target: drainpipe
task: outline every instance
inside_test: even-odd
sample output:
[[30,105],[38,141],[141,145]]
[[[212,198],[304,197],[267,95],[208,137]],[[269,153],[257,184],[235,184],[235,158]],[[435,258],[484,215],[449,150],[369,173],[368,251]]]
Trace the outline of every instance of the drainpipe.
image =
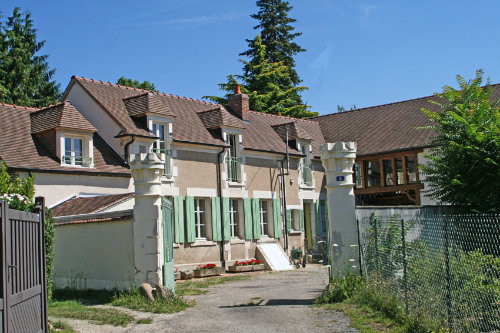
[[135,142],[136,137],[135,135],[131,135],[131,140],[125,144],[124,149],[124,160],[126,165],[129,165],[129,146],[133,143]]
[[[281,174],[278,176],[281,176],[282,196],[283,212],[284,230],[283,235],[284,233],[284,249],[286,254],[288,255],[288,230],[286,214],[286,187],[285,176],[290,174],[289,169],[289,157],[288,146],[289,142],[288,137],[288,128],[286,128],[286,154],[283,160],[281,160]],[[287,163],[287,173],[284,172],[284,163],[285,159]]]
[[222,178],[221,171],[222,173],[221,162],[221,158],[222,154],[226,152],[226,147],[225,147],[218,153],[217,158],[217,195],[220,199],[220,203],[221,221],[220,219],[221,226],[220,224],[221,235],[220,258],[222,267],[225,268],[224,244],[225,241],[224,236],[224,222],[222,191]]

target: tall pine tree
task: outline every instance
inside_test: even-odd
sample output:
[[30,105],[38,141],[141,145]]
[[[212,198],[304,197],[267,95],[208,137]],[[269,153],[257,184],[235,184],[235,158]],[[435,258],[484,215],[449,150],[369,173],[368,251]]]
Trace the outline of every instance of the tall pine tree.
[[12,16],[7,19],[6,23],[0,23],[0,101],[6,103],[34,107],[40,107],[56,103],[60,97],[59,85],[55,81],[51,81],[56,70],[50,69],[47,60],[48,55],[38,55],[38,53],[44,45],[45,41],[38,42],[35,29],[29,12],[22,14],[17,6],[13,12]]
[[[289,12],[292,8],[287,1],[277,0],[260,0],[256,2],[259,9],[258,13],[250,16],[259,21],[258,25],[254,26],[254,29],[259,29],[263,44],[267,46],[265,55],[270,63],[282,62],[288,69],[290,83],[285,80],[279,83],[282,90],[287,90],[292,85],[298,85],[301,81],[295,69],[295,63],[294,56],[299,53],[306,51],[293,40],[303,33],[298,32],[294,32],[294,27],[290,24],[297,21],[287,16]],[[254,40],[246,40],[249,44],[249,49],[241,54],[251,58],[255,56],[253,45]],[[303,104],[298,96],[298,103]],[[247,75],[246,71],[243,75]]]
[[[266,47],[262,42],[261,38],[258,34],[253,40],[251,44],[252,53],[254,54],[253,58],[249,61],[239,60],[244,64],[243,69],[246,75],[228,75],[226,83],[219,84],[220,89],[227,92],[225,97],[205,96],[215,102],[227,105],[227,98],[234,93],[236,85],[240,84],[242,92],[249,95],[250,109],[256,111],[275,114],[280,114],[293,117],[302,118],[316,115],[318,113],[307,111],[307,105],[298,104],[295,98],[301,91],[308,88],[292,86],[288,67],[281,62],[271,63],[266,57]],[[289,82],[289,88],[284,90],[280,87],[279,82]]]

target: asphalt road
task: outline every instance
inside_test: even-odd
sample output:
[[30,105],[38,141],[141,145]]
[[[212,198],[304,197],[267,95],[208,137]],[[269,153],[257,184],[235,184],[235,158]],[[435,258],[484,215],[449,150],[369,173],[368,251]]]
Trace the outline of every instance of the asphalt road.
[[327,271],[325,267],[320,265],[308,265],[308,267],[290,271],[253,273],[251,279],[231,282],[210,287],[208,295],[190,296],[185,298],[196,300],[196,306],[179,313],[171,314],[155,314],[124,310],[134,315],[136,319],[151,318],[153,323],[147,324],[141,324],[133,323],[126,327],[115,327],[108,325],[101,326],[78,320],[65,320],[80,333],[95,332],[108,332],[113,333],[136,332],[216,333],[253,332],[263,333],[272,332],[291,332],[296,333],[309,332],[344,332],[355,333],[359,331],[348,327],[349,319],[339,312],[334,313],[313,306],[313,301],[327,284]]

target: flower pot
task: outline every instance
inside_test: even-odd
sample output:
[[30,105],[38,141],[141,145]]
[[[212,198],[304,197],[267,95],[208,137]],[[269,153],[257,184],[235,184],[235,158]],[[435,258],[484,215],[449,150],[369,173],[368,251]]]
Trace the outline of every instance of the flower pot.
[[258,264],[254,265],[247,265],[233,266],[228,266],[229,272],[244,272],[257,271],[264,270],[265,267],[264,264]]
[[198,269],[193,271],[194,275],[194,277],[199,277],[197,278],[205,277],[214,276],[222,274],[224,271],[222,267],[213,267],[215,268],[202,269]]

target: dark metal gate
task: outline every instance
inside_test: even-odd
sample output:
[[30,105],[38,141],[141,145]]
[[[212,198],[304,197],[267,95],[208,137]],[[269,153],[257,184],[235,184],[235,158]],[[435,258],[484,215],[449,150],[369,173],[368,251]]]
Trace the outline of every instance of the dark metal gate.
[[2,289],[0,295],[0,332],[10,333],[47,332],[47,309],[45,263],[44,240],[44,198],[36,198],[36,213],[31,213],[9,209],[6,202],[0,201],[0,211],[1,233],[0,241],[2,250],[1,275]]

